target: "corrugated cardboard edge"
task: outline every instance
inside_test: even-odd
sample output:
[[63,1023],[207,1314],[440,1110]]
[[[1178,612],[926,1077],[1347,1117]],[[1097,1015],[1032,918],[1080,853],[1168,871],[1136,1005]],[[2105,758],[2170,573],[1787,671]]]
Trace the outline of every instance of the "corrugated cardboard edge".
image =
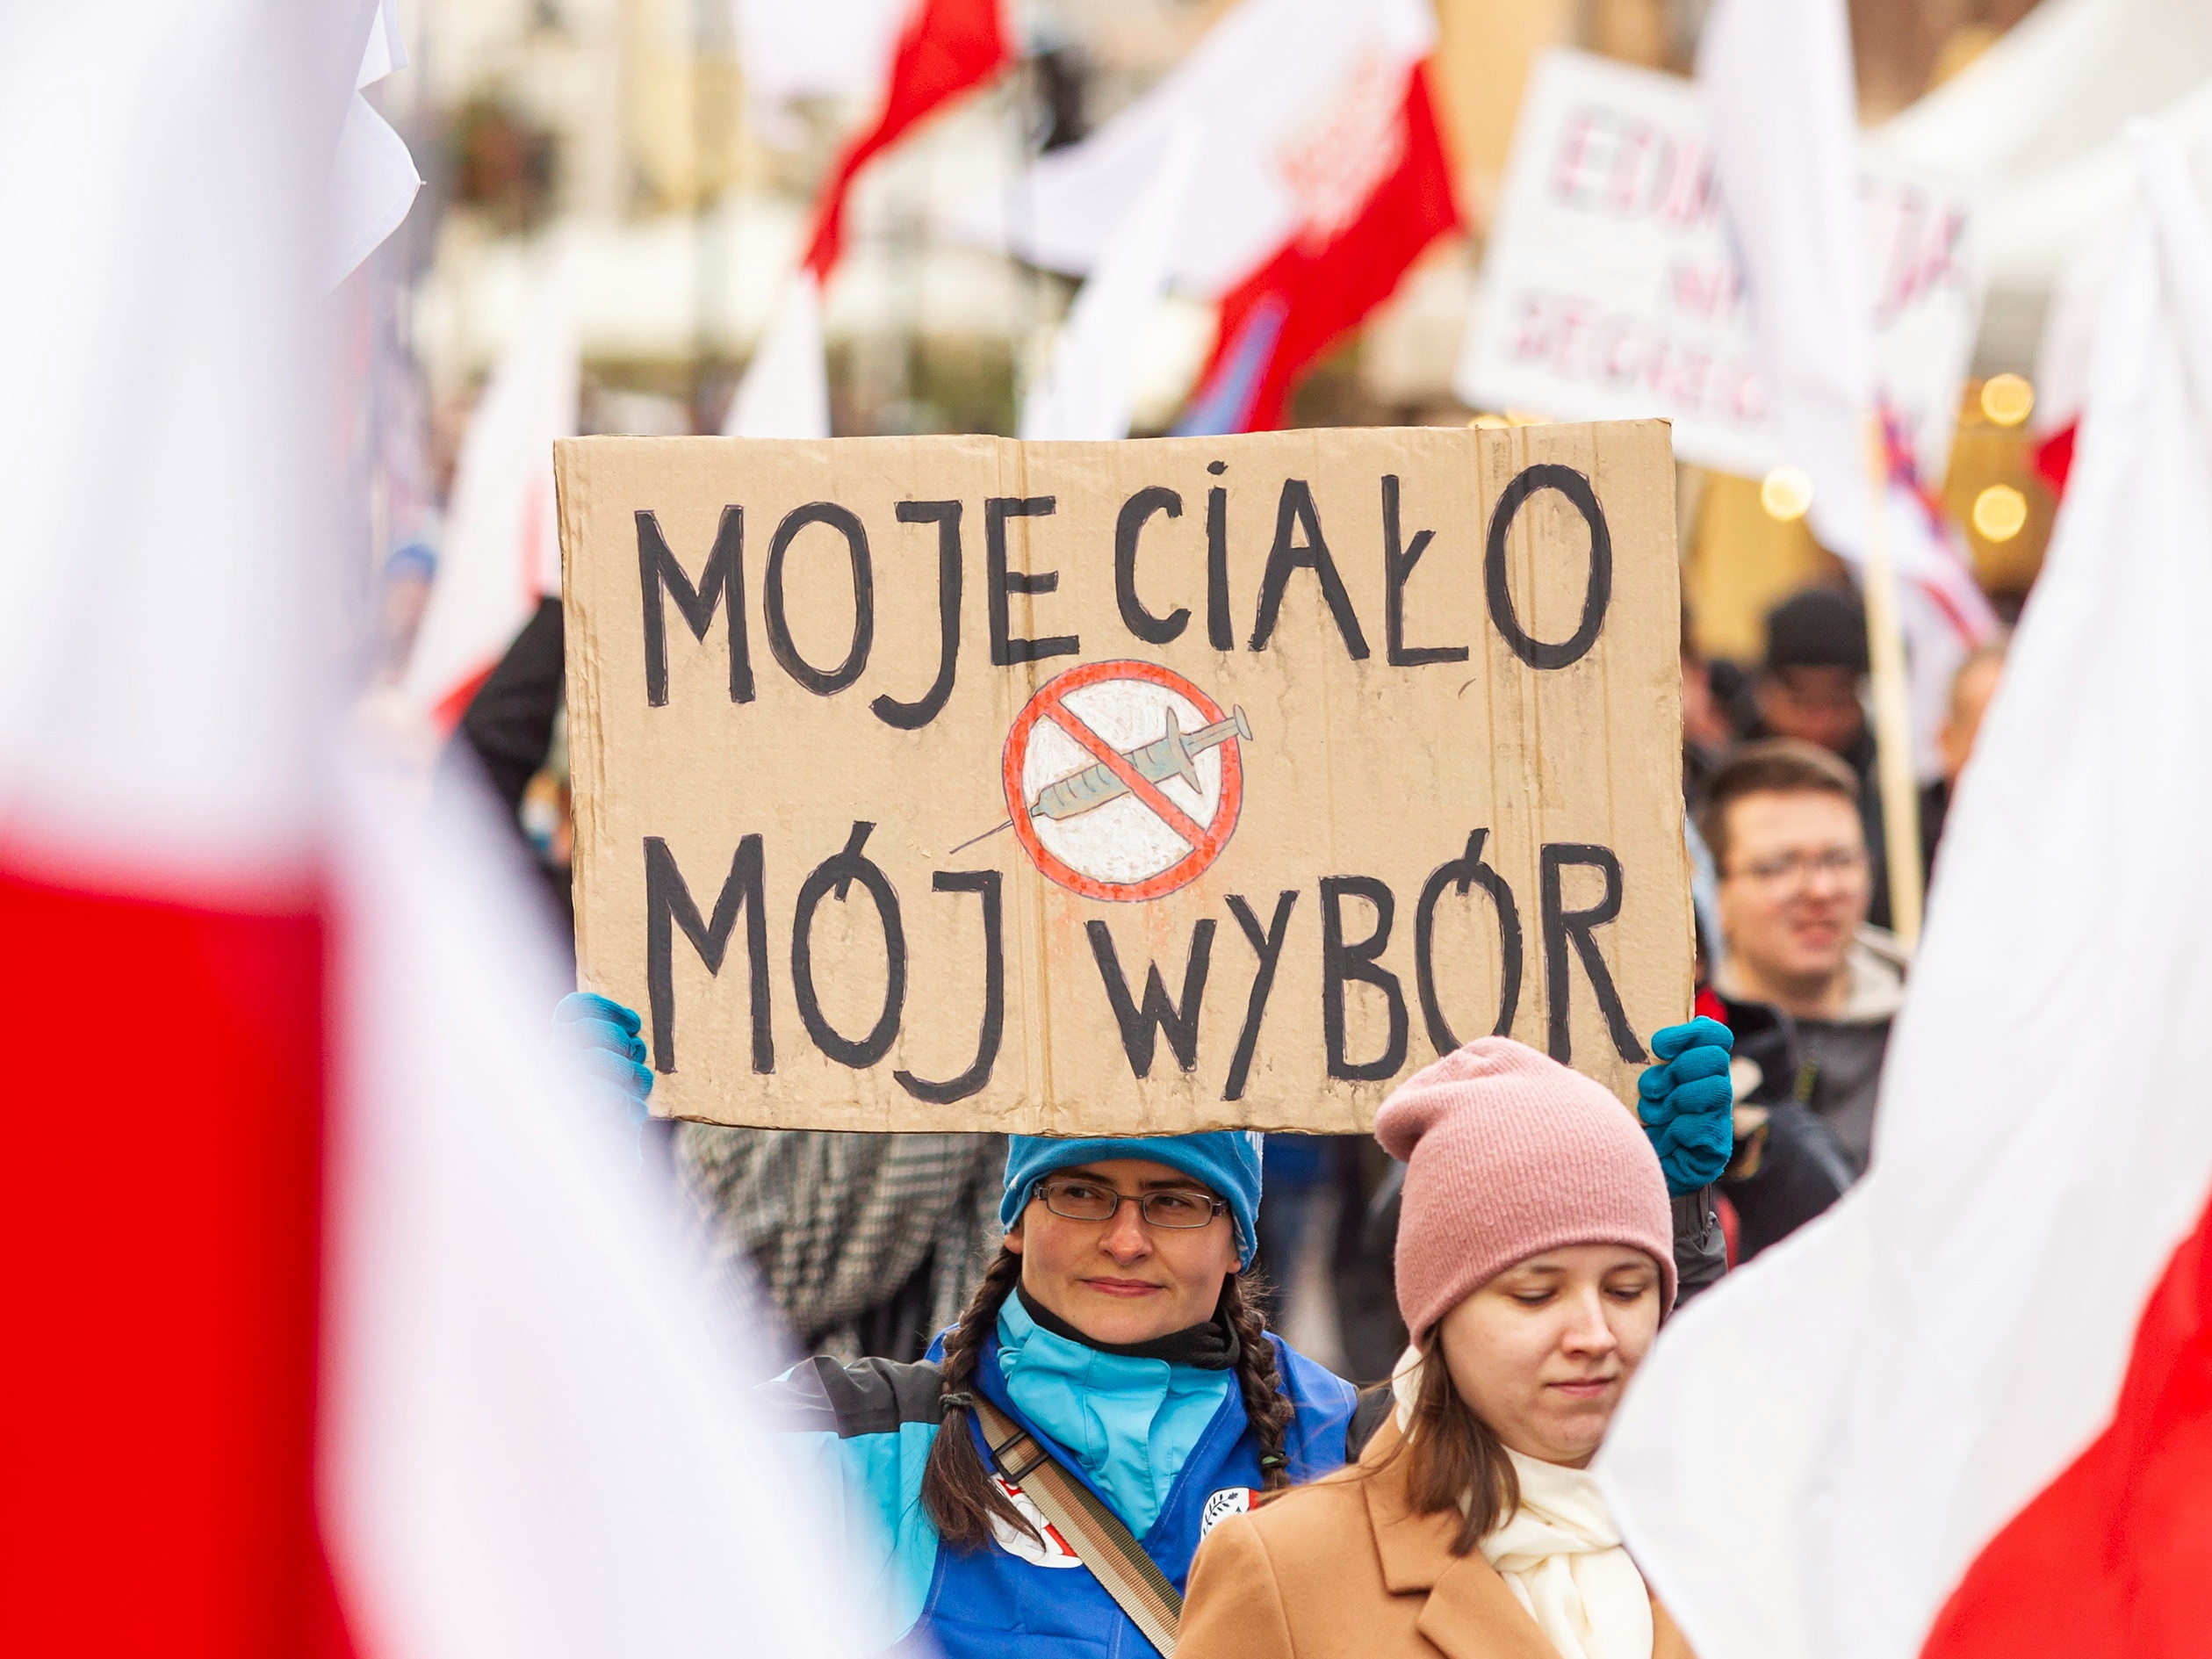
[[[574,439],[558,439],[554,444],[554,478],[563,575],[565,682],[575,843],[581,846],[599,833],[595,817],[606,785],[598,704],[602,692],[594,673],[594,620],[569,566],[581,541],[587,510],[582,498],[586,487]],[[575,949],[579,989],[594,990],[587,965],[593,959],[587,920],[592,912],[586,892],[587,861],[577,860],[573,869]]]

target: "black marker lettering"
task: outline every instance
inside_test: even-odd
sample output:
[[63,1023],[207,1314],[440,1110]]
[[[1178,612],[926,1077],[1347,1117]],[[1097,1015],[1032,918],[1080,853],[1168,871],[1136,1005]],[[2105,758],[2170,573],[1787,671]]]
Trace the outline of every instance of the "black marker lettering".
[[1087,922],[1086,929],[1133,1071],[1139,1079],[1149,1078],[1158,1035],[1164,1035],[1181,1070],[1188,1073],[1196,1068],[1200,1017],[1216,923],[1208,917],[1195,923],[1179,1002],[1171,1003],[1157,963],[1149,963],[1142,1009],[1133,1000],[1107,925],[1099,920]]
[[[1345,588],[1323,538],[1309,485],[1305,480],[1285,480],[1279,501],[1275,537],[1264,574],[1256,624],[1247,648],[1257,653],[1265,647],[1275,631],[1284,595],[1292,571],[1301,567],[1313,570],[1350,656],[1356,660],[1367,659],[1370,651]],[[1302,545],[1293,545],[1293,530],[1302,534]]]
[[[778,662],[798,684],[818,696],[829,696],[854,684],[864,670],[872,646],[874,628],[872,571],[865,529],[852,510],[834,502],[818,501],[801,506],[784,516],[772,538],[765,578],[764,610],[768,643]],[[816,523],[830,526],[843,535],[848,554],[854,594],[854,633],[845,661],[831,670],[816,669],[802,657],[789,630],[784,595],[784,561],[792,542],[802,530]]]
[[1299,895],[1295,889],[1282,891],[1268,927],[1263,931],[1255,914],[1243,896],[1230,894],[1226,902],[1253,949],[1258,960],[1243,1027],[1221,1098],[1227,1102],[1242,1099],[1256,1050],[1261,1026],[1286,938],[1292,910]]
[[646,837],[644,841],[647,916],[647,987],[655,1069],[665,1074],[675,1071],[673,936],[679,926],[711,974],[718,976],[740,908],[745,912],[751,1002],[753,1070],[759,1073],[773,1073],[775,1063],[770,1012],[763,885],[762,836],[755,833],[741,838],[710,920],[704,921],[667,845],[660,837]]
[[929,1082],[902,1068],[894,1072],[895,1078],[911,1097],[933,1104],[951,1104],[980,1092],[988,1084],[1002,1042],[1005,1006],[1005,981],[1002,926],[1002,875],[997,870],[933,873],[932,888],[936,892],[977,892],[982,898],[984,949],[984,1004],[975,1060],[960,1075],[944,1083]]
[[[1491,620],[1513,651],[1529,667],[1541,670],[1566,667],[1588,653],[1600,634],[1610,600],[1612,564],[1610,531],[1589,481],[1583,474],[1560,464],[1542,464],[1528,467],[1509,482],[1500,497],[1489,522],[1485,556],[1485,582]],[[1574,635],[1554,645],[1536,639],[1524,629],[1514,610],[1507,579],[1507,537],[1516,516],[1531,494],[1548,488],[1564,494],[1583,516],[1589,532],[1589,573],[1582,617]]]
[[1135,587],[1135,566],[1139,538],[1145,523],[1155,514],[1164,513],[1171,519],[1181,516],[1181,495],[1171,489],[1156,486],[1139,490],[1121,506],[1116,523],[1114,566],[1117,602],[1124,624],[1134,636],[1152,645],[1165,645],[1178,638],[1188,625],[1190,610],[1178,607],[1164,618],[1152,615],[1139,599]]
[[1075,653],[1081,648],[1077,636],[1049,636],[1034,638],[1012,637],[1008,595],[1041,595],[1056,590],[1059,573],[1048,571],[1028,574],[1009,570],[1005,521],[1010,517],[1048,516],[1057,511],[1056,496],[1031,498],[985,498],[987,580],[992,663],[1000,667]]
[[1385,475],[1381,480],[1386,588],[1386,656],[1390,666],[1417,666],[1467,660],[1471,651],[1466,646],[1406,646],[1404,643],[1404,592],[1408,581],[1435,534],[1426,528],[1416,534],[1409,545],[1401,545],[1401,480],[1395,475]]
[[[1549,1054],[1562,1064],[1570,1062],[1569,975],[1567,954],[1570,939],[1590,981],[1616,1049],[1623,1060],[1641,1062],[1649,1058],[1633,1032],[1592,934],[1596,928],[1617,919],[1622,904],[1622,870],[1612,850],[1598,845],[1546,843],[1540,853],[1541,908],[1546,966]],[[1562,893],[1562,871],[1570,864],[1596,869],[1603,876],[1603,889],[1598,903],[1583,911],[1566,912]]]
[[1439,1057],[1452,1051],[1460,1044],[1443,1013],[1437,996],[1433,962],[1435,906],[1448,886],[1464,898],[1471,885],[1480,885],[1490,898],[1495,909],[1501,944],[1501,987],[1497,1016],[1491,1035],[1509,1036],[1517,1006],[1523,966],[1523,941],[1517,905],[1508,884],[1497,871],[1481,862],[1487,829],[1477,829],[1471,833],[1462,856],[1439,865],[1424,884],[1416,907],[1415,941],[1416,986],[1430,1042]]
[[664,601],[672,597],[694,636],[703,643],[717,603],[724,603],[729,650],[729,695],[732,703],[749,703],[754,696],[743,606],[743,509],[733,504],[724,509],[712,550],[695,588],[669,548],[653,512],[640,509],[635,515],[638,547],[646,686],[649,706],[666,706],[669,698]]
[[[1380,879],[1360,876],[1331,876],[1321,880],[1324,1033],[1329,1076],[1347,1080],[1379,1080],[1394,1077],[1407,1058],[1409,1015],[1400,980],[1377,961],[1387,946],[1394,919],[1394,897]],[[1346,1055],[1345,983],[1354,978],[1382,991],[1388,1007],[1388,1038],[1385,1052],[1373,1061],[1353,1064]],[[1375,927],[1366,938],[1352,944],[1344,940],[1342,905],[1346,895],[1364,899],[1375,909]]]
[[954,686],[960,639],[960,611],[962,581],[962,561],[960,528],[963,504],[957,501],[901,501],[895,509],[901,523],[936,523],[938,529],[938,576],[940,661],[933,682],[919,703],[906,703],[881,694],[869,705],[878,718],[896,729],[912,731],[926,726],[944,707]]
[[[1229,651],[1235,648],[1234,627],[1230,613],[1226,524],[1227,489],[1217,486],[1208,490],[1207,523],[1207,623],[1209,645],[1217,651]],[[1208,472],[1218,474],[1225,470],[1223,462],[1210,463]]]
[[[811,871],[799,891],[795,909],[792,941],[792,972],[795,998],[804,1026],[818,1049],[828,1057],[857,1070],[872,1066],[887,1054],[897,1033],[909,967],[897,897],[886,874],[863,854],[873,823],[855,821],[844,848]],[[883,1003],[879,1017],[866,1036],[857,1041],[845,1037],[830,1023],[820,1006],[811,963],[811,934],[815,912],[825,897],[832,895],[843,902],[854,881],[866,889],[873,899],[884,935],[887,969]]]

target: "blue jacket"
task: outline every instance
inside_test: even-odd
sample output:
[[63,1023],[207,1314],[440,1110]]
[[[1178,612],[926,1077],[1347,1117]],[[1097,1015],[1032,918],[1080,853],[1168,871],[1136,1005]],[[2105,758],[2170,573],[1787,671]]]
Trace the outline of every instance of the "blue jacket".
[[[885,1647],[920,1628],[946,1659],[1157,1659],[1152,1647],[1085,1568],[1039,1522],[1043,1545],[1008,1530],[980,1550],[944,1549],[919,1498],[923,1468],[941,1424],[940,1343],[926,1360],[906,1365],[873,1359],[847,1367],[818,1357],[768,1386],[818,1490],[830,1494],[854,1559],[863,1563],[888,1624],[879,1634]],[[974,1384],[1119,1512],[1169,1580],[1182,1589],[1198,1544],[1214,1520],[1245,1508],[1263,1479],[1235,1374],[1095,1353],[1091,1389],[1071,1345],[1034,1328],[1011,1297],[997,1335],[986,1341]],[[1272,1337],[1284,1389],[1296,1410],[1285,1443],[1293,1482],[1311,1481],[1343,1464],[1355,1390]],[[1131,1367],[1149,1367],[1161,1385],[1146,1447],[1133,1444],[1132,1414],[1105,1398],[1115,1384],[1136,1384]],[[1180,1452],[1180,1468],[1165,1482],[1149,1475],[1148,1450]],[[1073,1447],[1045,1429],[1042,1417],[1087,1444]],[[1063,1345],[1050,1356],[1032,1353],[1032,1345]]]

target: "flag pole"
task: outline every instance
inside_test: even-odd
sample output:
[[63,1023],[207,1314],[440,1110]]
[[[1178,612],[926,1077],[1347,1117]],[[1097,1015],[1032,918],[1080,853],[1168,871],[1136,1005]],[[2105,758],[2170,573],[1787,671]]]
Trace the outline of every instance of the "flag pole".
[[1924,894],[1916,776],[1913,763],[1906,672],[1897,581],[1888,528],[1888,455],[1880,415],[1871,412],[1863,418],[1870,509],[1863,570],[1875,729],[1892,930],[1908,949],[1916,945],[1921,927]]

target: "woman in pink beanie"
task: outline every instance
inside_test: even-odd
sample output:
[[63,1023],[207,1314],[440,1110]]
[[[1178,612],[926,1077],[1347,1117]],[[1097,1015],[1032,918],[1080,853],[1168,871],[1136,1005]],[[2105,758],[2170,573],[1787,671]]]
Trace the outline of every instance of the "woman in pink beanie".
[[1377,1655],[1482,1653],[1534,1659],[1687,1659],[1690,1651],[1628,1558],[1588,1467],[1675,1295],[1672,1211],[1661,1160],[1634,1117],[1600,1085],[1509,1038],[1470,1042],[1412,1076],[1382,1106],[1377,1139],[1408,1166],[1396,1251],[1398,1300],[1413,1341],[1392,1379],[1396,1410],[1353,1467],[1214,1529],[1195,1562],[1182,1622],[1178,1659],[1272,1659],[1340,1652]]

